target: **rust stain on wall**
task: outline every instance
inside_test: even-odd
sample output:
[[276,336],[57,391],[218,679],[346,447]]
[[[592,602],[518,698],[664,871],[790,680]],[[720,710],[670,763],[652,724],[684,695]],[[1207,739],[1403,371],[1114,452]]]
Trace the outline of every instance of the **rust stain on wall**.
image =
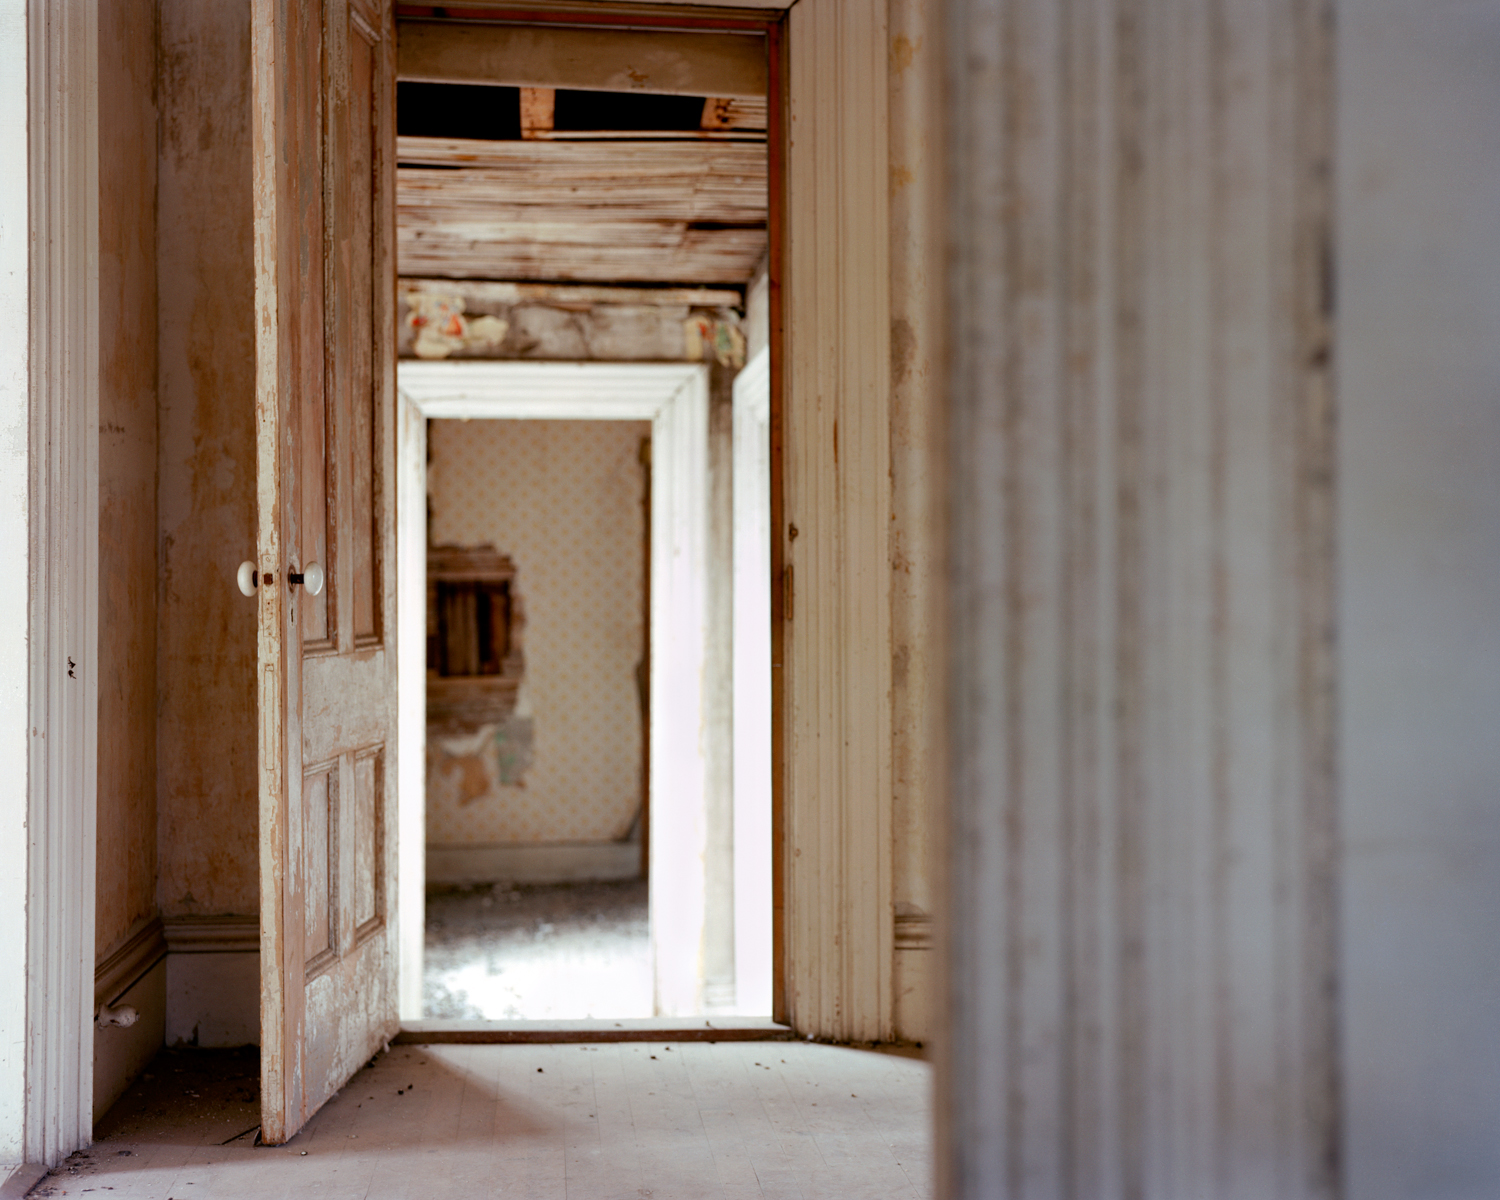
[[157,370],[155,7],[149,0],[127,0],[101,7],[99,38],[112,52],[99,58],[99,172],[101,193],[110,199],[99,210],[100,367],[99,418],[99,668],[96,929],[96,951],[107,953],[156,908],[156,572],[142,567],[156,558],[156,414]]
[[255,547],[254,330],[248,7],[163,0],[160,11],[162,137],[158,180],[160,405],[158,417],[159,603],[157,662],[159,701],[157,716],[159,900],[166,916],[259,911],[256,769],[256,608],[233,587],[233,572]]

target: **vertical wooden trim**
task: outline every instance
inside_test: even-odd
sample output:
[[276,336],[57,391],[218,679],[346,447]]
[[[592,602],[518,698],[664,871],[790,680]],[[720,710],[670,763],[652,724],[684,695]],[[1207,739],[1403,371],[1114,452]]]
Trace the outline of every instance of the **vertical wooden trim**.
[[423,1017],[423,964],[425,945],[425,814],[426,652],[427,422],[419,404],[398,390],[395,497],[396,519],[396,620],[399,697],[397,752],[398,871],[397,876],[399,943],[399,1016],[405,1022]]
[[30,526],[29,567],[14,576],[28,581],[29,697],[26,984],[24,1158],[50,1165],[91,1141],[96,782],[98,551],[98,267],[97,0],[60,0],[27,6],[29,185],[29,493],[25,500]]
[[[28,7],[24,0],[0,0],[0,301],[9,312],[26,312],[31,301],[28,64]],[[9,449],[0,459],[0,486],[10,501],[0,510],[0,542],[17,578],[29,578],[31,557],[30,505],[31,323],[17,320],[0,327],[0,439]],[[5,761],[26,763],[31,752],[29,588],[12,587],[0,595],[0,734]],[[0,975],[0,1161],[19,1162],[24,1158],[26,1137],[28,1039],[27,1034],[28,973],[23,969]],[[30,958],[28,930],[30,866],[0,874],[0,940],[23,962]],[[7,846],[26,844],[31,796],[29,783],[0,792],[0,837]]]
[[769,1014],[771,1007],[773,972],[773,911],[771,891],[774,859],[771,836],[773,791],[771,754],[770,651],[772,580],[769,569],[771,550],[769,447],[770,350],[762,345],[733,381],[733,612],[732,616],[733,686],[732,728],[734,808],[733,812],[735,1003],[740,1014]]
[[772,720],[771,728],[772,782],[772,1014],[775,1021],[788,1024],[787,980],[786,882],[788,765],[786,728],[787,716],[785,649],[789,616],[786,607],[784,420],[786,381],[784,306],[786,192],[787,88],[785,23],[778,22],[768,28],[768,290],[770,373],[770,464]]
[[251,19],[255,296],[257,493],[258,631],[257,678],[261,965],[261,1098],[264,1140],[279,1145],[299,1124],[304,1092],[300,1068],[302,989],[301,938],[288,926],[288,893],[293,886],[298,832],[289,810],[292,798],[300,794],[300,744],[292,754],[283,742],[286,714],[295,711],[299,655],[285,653],[285,646],[298,646],[287,596],[284,537],[295,530],[283,530],[284,483],[293,468],[284,399],[290,392],[294,368],[283,348],[295,311],[283,303],[283,290],[296,284],[281,277],[281,260],[296,261],[288,246],[297,234],[281,218],[290,210],[291,190],[285,177],[293,167],[282,163],[284,142],[293,135],[287,90],[295,73],[285,0],[254,0]]
[[788,268],[784,298],[783,523],[775,535],[797,584],[793,621],[783,623],[786,748],[785,905],[787,1018],[799,1030],[837,1039],[886,1040],[892,1033],[890,526],[890,349],[887,16],[884,0],[806,0],[790,11],[787,30],[786,249]]
[[651,631],[652,596],[652,501],[653,445],[649,436],[641,439],[638,457],[642,468],[642,510],[643,524],[642,547],[642,658],[640,686],[641,724],[641,765],[640,878],[650,882],[650,790],[651,768],[650,702],[652,642]]
[[1301,802],[1293,817],[1301,844],[1298,885],[1307,919],[1298,962],[1304,1018],[1303,1039],[1296,1052],[1308,1057],[1300,1122],[1310,1131],[1304,1168],[1312,1196],[1336,1198],[1344,1195],[1344,1124],[1339,911],[1339,688],[1337,675],[1338,483],[1335,262],[1336,22],[1334,0],[1296,0],[1280,46],[1298,89],[1282,96],[1291,130],[1292,267],[1288,283],[1295,304],[1288,348],[1290,411],[1286,436],[1291,445],[1296,486],[1288,522],[1294,533],[1293,553],[1300,586],[1291,598],[1296,631],[1297,709],[1302,721],[1293,781]]
[[706,367],[697,367],[656,413],[652,429],[653,598],[651,728],[652,859],[671,868],[652,872],[649,897],[656,1016],[689,1016],[704,1011],[707,925],[708,775],[707,743],[710,719],[707,672],[708,434],[709,389]]
[[938,1081],[940,1187],[946,1195],[1271,1195],[1323,1200],[1340,1192],[1335,905],[1331,317],[1326,290],[1331,63],[1328,0],[1068,0],[949,0],[947,30],[950,369],[947,388],[950,810],[946,1024]]
[[941,201],[941,140],[932,133],[941,125],[938,0],[890,0],[891,433],[890,438],[891,512],[890,577],[892,688],[892,892],[896,926],[892,948],[895,1028],[899,1039],[925,1041],[930,1037],[935,976],[930,934],[938,888],[933,877],[941,803],[940,708],[941,654],[941,527],[937,517],[940,372],[943,330],[941,236],[936,217]]

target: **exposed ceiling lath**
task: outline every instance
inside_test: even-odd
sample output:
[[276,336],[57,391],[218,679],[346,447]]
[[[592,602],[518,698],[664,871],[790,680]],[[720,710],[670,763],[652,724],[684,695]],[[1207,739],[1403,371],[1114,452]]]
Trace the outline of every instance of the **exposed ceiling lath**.
[[401,274],[456,278],[585,282],[744,284],[766,248],[767,168],[766,143],[704,140],[480,141],[422,137],[398,138],[398,255]]

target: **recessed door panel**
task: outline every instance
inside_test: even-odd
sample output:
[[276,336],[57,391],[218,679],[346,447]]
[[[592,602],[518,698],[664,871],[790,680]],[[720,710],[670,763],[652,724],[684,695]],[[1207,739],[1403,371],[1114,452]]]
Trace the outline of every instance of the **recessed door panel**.
[[302,796],[303,830],[302,844],[304,911],[304,953],[307,974],[315,975],[334,959],[337,929],[339,840],[337,811],[339,792],[337,763],[322,766],[304,775]]
[[[380,198],[377,114],[371,106],[350,103],[347,110],[347,181],[345,217],[347,224],[347,267],[351,299],[348,377],[350,407],[351,564],[354,635],[363,644],[380,640],[379,572],[381,565],[378,506],[384,490],[379,486],[378,415],[380,373],[374,357],[376,317],[381,306],[373,284],[379,257],[376,216]],[[358,20],[352,24],[348,46],[351,94],[372,94],[379,48]]]
[[354,757],[354,781],[351,811],[354,869],[350,891],[356,938],[363,938],[375,932],[383,918],[383,880],[380,870],[384,837],[382,795],[384,791],[384,756],[382,747],[360,753]]
[[[297,567],[316,562],[332,575],[333,560],[330,530],[336,522],[332,473],[329,468],[328,449],[330,427],[334,425],[329,410],[328,397],[317,372],[310,370],[300,373],[309,385],[296,400],[298,424],[296,454],[298,477],[298,527],[300,550]],[[336,633],[333,597],[338,593],[337,581],[332,579],[317,595],[300,588],[296,599],[302,623],[302,646],[305,654],[333,648]],[[320,272],[309,282],[313,292],[309,303],[322,307],[322,281]]]

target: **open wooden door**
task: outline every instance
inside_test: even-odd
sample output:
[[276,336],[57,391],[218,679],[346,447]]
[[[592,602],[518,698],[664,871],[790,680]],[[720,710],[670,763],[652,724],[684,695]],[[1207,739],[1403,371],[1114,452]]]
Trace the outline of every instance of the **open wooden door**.
[[262,1138],[272,1144],[286,1141],[397,1029],[394,515],[394,21],[391,0],[253,0],[254,176],[256,282],[261,940]]

